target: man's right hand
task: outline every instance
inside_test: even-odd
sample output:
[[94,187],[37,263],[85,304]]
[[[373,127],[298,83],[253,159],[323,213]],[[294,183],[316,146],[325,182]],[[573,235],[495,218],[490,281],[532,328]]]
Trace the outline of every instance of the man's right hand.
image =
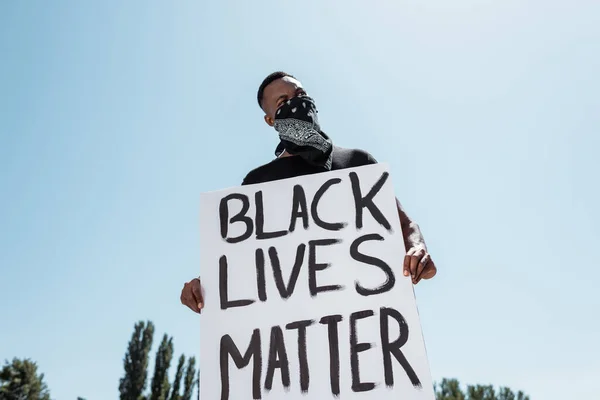
[[201,283],[199,278],[194,278],[194,279],[184,284],[184,286],[181,292],[181,298],[180,296],[181,303],[185,305],[195,312],[200,313],[204,305]]

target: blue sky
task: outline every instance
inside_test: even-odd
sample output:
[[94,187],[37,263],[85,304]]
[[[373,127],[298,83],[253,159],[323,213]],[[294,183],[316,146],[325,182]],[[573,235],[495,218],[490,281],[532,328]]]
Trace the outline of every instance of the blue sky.
[[239,184],[248,170],[271,159],[277,135],[264,124],[254,96],[259,83],[270,71],[284,69],[298,76],[316,100],[324,129],[339,146],[363,148],[392,166],[397,196],[421,226],[440,273],[435,279],[418,285],[416,292],[434,380],[453,376],[466,383],[493,383],[527,391],[535,400],[582,399],[597,395],[600,296],[595,291],[600,274],[595,254],[600,238],[599,162],[595,156],[600,144],[600,24],[600,3],[592,0],[326,1],[284,2],[132,1],[1,2],[0,12],[0,301],[3,305],[0,329],[0,360],[29,356],[38,362],[55,399],[116,399],[123,357],[135,320],[151,319],[159,334],[173,334],[176,354],[197,354],[201,319],[179,304],[181,284],[199,273],[199,193]]

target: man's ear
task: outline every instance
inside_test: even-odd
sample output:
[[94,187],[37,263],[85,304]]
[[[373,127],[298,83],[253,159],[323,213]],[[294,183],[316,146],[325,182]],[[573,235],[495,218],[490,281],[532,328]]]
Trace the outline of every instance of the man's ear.
[[273,118],[272,118],[267,115],[265,115],[264,118],[265,122],[270,126],[272,127],[274,126],[274,122]]

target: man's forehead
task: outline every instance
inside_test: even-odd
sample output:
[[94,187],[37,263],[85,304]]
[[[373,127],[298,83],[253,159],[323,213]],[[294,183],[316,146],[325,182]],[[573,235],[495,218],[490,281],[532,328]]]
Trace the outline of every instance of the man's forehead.
[[300,81],[295,78],[288,76],[286,76],[281,79],[281,80],[287,84],[290,84],[295,86],[298,88],[302,88],[302,85]]
[[268,92],[268,96],[277,96],[282,92],[292,89],[302,88],[301,82],[294,78],[287,76],[283,77],[274,81],[265,88],[265,92]]

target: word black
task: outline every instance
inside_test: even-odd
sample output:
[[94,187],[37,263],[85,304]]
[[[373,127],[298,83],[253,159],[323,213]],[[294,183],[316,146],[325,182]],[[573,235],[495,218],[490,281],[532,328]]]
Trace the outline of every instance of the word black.
[[[267,232],[265,228],[265,223],[263,195],[263,191],[257,191],[254,196],[255,212],[254,220],[247,214],[250,208],[250,199],[246,194],[233,193],[221,199],[219,209],[221,237],[229,243],[239,243],[249,238],[254,234],[260,240],[276,238],[294,232],[299,218],[304,229],[309,229],[309,215],[316,226],[329,231],[338,231],[347,226],[347,222],[326,222],[318,213],[319,202],[331,186],[342,183],[341,178],[332,178],[323,183],[312,199],[309,207],[304,188],[300,185],[294,185],[289,225],[287,229]],[[349,179],[355,206],[355,229],[363,229],[363,211],[366,207],[377,222],[387,230],[392,231],[390,223],[376,205],[373,200],[388,179],[389,174],[385,171],[366,195],[362,194],[358,175],[354,172],[349,172]],[[229,226],[235,223],[245,223],[245,232],[236,237],[229,237]],[[236,214],[230,217],[230,204],[234,201],[241,202],[241,210]]]

